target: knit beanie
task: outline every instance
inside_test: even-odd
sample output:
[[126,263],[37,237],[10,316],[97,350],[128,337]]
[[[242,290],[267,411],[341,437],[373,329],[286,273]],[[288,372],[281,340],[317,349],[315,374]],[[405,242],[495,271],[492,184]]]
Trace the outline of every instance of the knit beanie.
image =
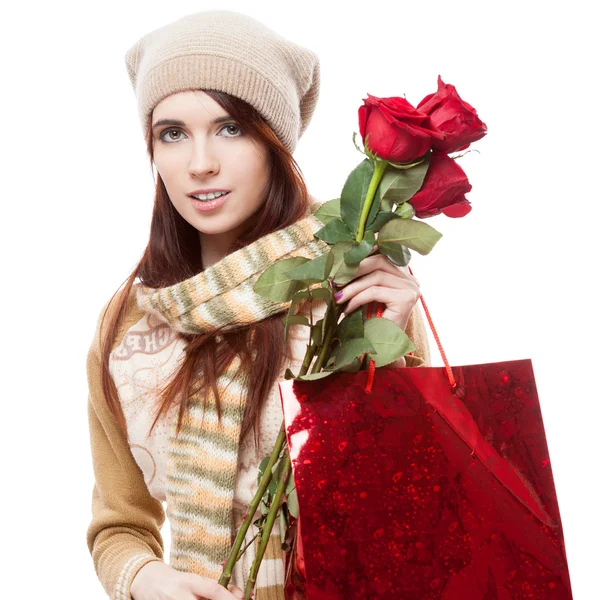
[[292,153],[310,121],[319,95],[320,79],[319,59],[315,53],[284,38],[253,18],[237,12],[226,10],[211,10],[191,14],[146,34],[127,51],[125,58],[127,70],[137,98],[139,114],[145,137],[147,133],[147,121],[156,105],[169,94],[192,89],[222,91],[244,100],[255,108],[268,123],[284,146]]

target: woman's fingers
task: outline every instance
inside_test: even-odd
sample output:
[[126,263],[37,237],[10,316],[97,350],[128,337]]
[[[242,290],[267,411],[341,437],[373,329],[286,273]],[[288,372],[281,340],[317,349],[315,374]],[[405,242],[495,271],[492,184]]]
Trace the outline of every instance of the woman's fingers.
[[407,267],[402,267],[392,263],[388,257],[382,254],[377,254],[368,256],[364,259],[361,262],[356,276],[358,277],[377,269],[382,269],[392,273],[413,277],[409,272]]
[[228,584],[228,588],[234,595],[235,596],[241,600],[243,599],[244,595],[243,591],[238,587],[234,585],[230,584],[229,586]]
[[419,285],[418,279],[408,271],[408,267],[402,267],[394,264],[384,255],[377,255],[369,256],[362,260],[354,277],[349,283],[336,285],[338,289],[345,289],[352,285],[358,279],[374,271],[380,270],[396,276],[402,278],[412,281]]
[[405,277],[399,276],[399,271],[390,273],[388,270],[376,270],[354,280],[338,291],[336,295],[335,299],[338,304],[349,303],[344,312],[348,313],[354,310],[363,303],[352,302],[357,296],[366,290],[376,287],[378,296],[375,300],[387,303],[389,299],[399,301],[398,290],[406,291],[410,297],[414,296],[418,299],[420,292],[418,281],[409,274]]
[[[238,600],[239,598],[243,598],[243,594],[238,587],[231,585],[227,589],[220,585],[217,581],[193,574],[190,580],[190,588],[193,593],[208,600]],[[232,587],[234,591],[230,591]]]
[[349,301],[344,310],[344,314],[349,314],[361,306],[364,306],[374,301],[384,304],[385,308],[384,314],[385,318],[390,318],[386,314],[395,313],[399,315],[403,315],[407,314],[417,301],[419,296],[418,289],[405,287],[395,288],[375,285],[371,285],[355,294]]

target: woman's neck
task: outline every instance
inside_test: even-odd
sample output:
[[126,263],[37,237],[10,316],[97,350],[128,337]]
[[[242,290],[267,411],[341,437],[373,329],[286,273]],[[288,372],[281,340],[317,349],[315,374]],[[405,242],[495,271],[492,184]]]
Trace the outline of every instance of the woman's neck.
[[237,238],[238,234],[238,230],[233,230],[228,232],[216,234],[207,234],[199,231],[199,236],[201,249],[202,267],[206,269],[223,259],[227,254],[229,249]]

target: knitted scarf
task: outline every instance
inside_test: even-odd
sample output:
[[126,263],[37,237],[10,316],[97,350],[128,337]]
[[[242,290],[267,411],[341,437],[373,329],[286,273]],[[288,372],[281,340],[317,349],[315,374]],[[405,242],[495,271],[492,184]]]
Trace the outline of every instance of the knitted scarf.
[[[176,569],[218,579],[222,570],[221,563],[227,558],[232,544],[233,501],[240,433],[246,398],[240,361],[237,356],[217,381],[222,410],[222,423],[218,423],[213,394],[209,391],[209,408],[204,412],[202,395],[191,395],[179,435],[170,437],[166,473],[167,513],[173,534],[170,563]],[[288,309],[291,302],[277,303],[262,297],[253,290],[254,283],[267,267],[281,259],[300,256],[313,260],[331,248],[313,234],[324,225],[313,215],[322,203],[313,203],[306,216],[289,226],[264,236],[251,244],[228,255],[215,264],[185,281],[160,289],[139,286],[137,292],[137,301],[139,308],[155,316],[177,331],[190,334],[204,333],[222,325],[229,331],[259,321]],[[256,600],[283,598],[280,573],[263,580],[264,585],[256,588]],[[274,529],[265,558],[281,557],[279,531]],[[276,586],[273,579],[280,580]]]

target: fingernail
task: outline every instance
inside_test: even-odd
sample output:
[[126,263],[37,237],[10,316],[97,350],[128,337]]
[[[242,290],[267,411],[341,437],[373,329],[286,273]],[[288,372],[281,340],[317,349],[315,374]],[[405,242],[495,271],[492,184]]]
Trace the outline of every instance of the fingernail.
[[343,291],[338,291],[334,296],[335,299],[338,303],[341,298],[343,294]]

